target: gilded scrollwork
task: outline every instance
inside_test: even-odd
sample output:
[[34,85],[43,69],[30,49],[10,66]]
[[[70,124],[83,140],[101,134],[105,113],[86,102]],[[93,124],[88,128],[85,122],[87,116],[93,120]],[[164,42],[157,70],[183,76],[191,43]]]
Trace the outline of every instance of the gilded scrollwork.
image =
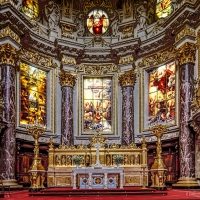
[[62,37],[71,38],[69,39],[74,39],[75,35],[74,37],[73,28],[73,27],[67,24],[63,24],[61,27],[62,35]]
[[103,144],[105,144],[105,141],[109,139],[105,137],[103,137],[103,136],[99,131],[98,129],[95,134],[94,132],[94,135],[90,138],[89,139],[90,141],[90,145],[93,146],[98,143]]
[[60,145],[59,145],[58,149],[65,150],[69,148],[63,143]]
[[180,65],[182,65],[188,63],[193,63],[195,62],[195,58],[196,48],[195,44],[187,42],[185,44],[180,47],[177,51],[176,58],[177,56],[177,60],[178,60]]
[[57,67],[57,64],[55,63],[53,63],[53,61],[52,57],[44,55],[45,54],[41,54],[37,52],[30,51],[26,49],[22,49],[20,53],[21,55],[21,59],[23,59],[35,64],[46,67],[50,67],[55,68]]
[[136,74],[134,69],[130,69],[132,70],[127,71],[123,74],[119,76],[119,82],[121,86],[121,87],[128,86],[134,86],[136,82],[136,80],[137,74]]
[[20,43],[20,39],[19,35],[14,32],[9,26],[6,27],[1,29],[0,32],[0,38],[2,38],[8,36],[12,38],[12,39],[18,43]]
[[76,72],[83,72],[87,74],[96,75],[104,75],[108,73],[115,72],[119,72],[119,67],[116,65],[112,63],[113,64],[82,64],[76,68]]
[[140,176],[131,176],[133,177],[129,176],[126,176],[125,179],[125,184],[140,184]]
[[71,73],[67,71],[61,70],[60,74],[59,72],[59,77],[61,86],[69,86],[74,87],[74,86],[76,82],[77,77],[76,75],[72,75]]
[[77,148],[78,149],[82,150],[86,150],[87,148],[87,146],[82,144],[82,143],[78,145]]
[[16,63],[19,57],[18,56],[18,51],[16,51],[16,50],[13,46],[8,43],[7,44],[0,46],[0,64],[9,64],[13,66],[16,66]]
[[54,145],[53,138],[51,135],[49,142],[49,149],[54,149]]
[[187,25],[176,35],[175,40],[175,42],[178,42],[179,41],[186,36],[196,37],[195,36],[195,30],[189,26]]
[[62,58],[62,60],[61,60],[63,64],[65,64],[76,65],[76,61],[75,58],[71,57],[70,57],[63,55]]
[[110,149],[119,149],[119,145],[118,145],[115,143],[113,143],[110,147]]
[[119,64],[131,63],[135,60],[134,59],[132,55],[128,55],[130,56],[120,57]]
[[176,53],[177,51],[175,47],[173,47],[175,46],[171,47],[165,50],[160,52],[156,52],[156,53],[149,56],[144,57],[142,60],[142,62],[139,62],[138,65],[139,68],[142,67],[146,66],[147,67],[155,66],[159,64],[161,64],[171,59],[174,59],[176,57]]

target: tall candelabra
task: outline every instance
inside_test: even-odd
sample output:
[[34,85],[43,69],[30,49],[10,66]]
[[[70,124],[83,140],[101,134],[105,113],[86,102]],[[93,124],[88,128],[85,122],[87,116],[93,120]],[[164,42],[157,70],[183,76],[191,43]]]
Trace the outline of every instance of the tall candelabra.
[[166,170],[167,170],[163,161],[162,154],[161,137],[164,135],[162,134],[168,130],[167,126],[163,125],[159,124],[161,125],[154,126],[149,129],[154,133],[157,138],[156,156],[153,164],[150,171],[151,171],[151,177],[152,183],[151,187],[161,190],[167,189],[166,188],[165,182],[166,176],[165,174]]
[[33,136],[35,141],[34,144],[34,159],[29,171],[30,175],[31,187],[30,185],[29,191],[37,191],[44,188],[44,178],[45,180],[44,174],[45,176],[45,171],[44,167],[41,162],[41,158],[39,156],[39,145],[38,140],[40,136],[44,133],[45,129],[46,128],[42,126],[35,124],[37,125],[30,126],[27,128],[28,134],[32,135]]

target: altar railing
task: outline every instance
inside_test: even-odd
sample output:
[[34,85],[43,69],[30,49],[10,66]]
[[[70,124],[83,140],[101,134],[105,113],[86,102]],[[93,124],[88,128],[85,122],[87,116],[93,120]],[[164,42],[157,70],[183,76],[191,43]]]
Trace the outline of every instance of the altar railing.
[[[49,157],[49,164],[47,174],[47,179],[48,187],[68,186],[72,186],[72,168],[76,167],[75,163],[73,163],[72,156],[75,155],[82,155],[84,158],[82,162],[79,167],[83,167],[92,166],[96,163],[96,147],[89,148],[85,145],[81,144],[76,147],[75,146],[67,147],[63,144],[56,148],[53,147],[53,144],[50,144],[50,147],[48,155]],[[124,168],[124,185],[127,186],[134,185],[138,186],[142,186],[144,177],[145,177],[146,186],[148,183],[148,179],[147,156],[147,151],[145,141],[140,149],[133,143],[128,146],[119,146],[114,143],[109,148],[101,147],[99,150],[99,156],[100,162],[103,166],[108,167],[117,167],[113,159],[114,155],[122,155],[124,158],[123,163],[119,166]],[[145,168],[145,170],[142,169]]]

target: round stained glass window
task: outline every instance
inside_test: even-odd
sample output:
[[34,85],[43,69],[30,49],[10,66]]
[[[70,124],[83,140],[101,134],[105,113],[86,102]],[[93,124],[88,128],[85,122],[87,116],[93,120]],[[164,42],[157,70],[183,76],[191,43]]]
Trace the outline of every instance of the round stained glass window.
[[107,13],[105,11],[97,9],[93,10],[88,14],[87,22],[87,25],[88,29],[90,32],[91,33],[95,35],[99,35],[104,34],[107,30],[109,25],[109,21]]

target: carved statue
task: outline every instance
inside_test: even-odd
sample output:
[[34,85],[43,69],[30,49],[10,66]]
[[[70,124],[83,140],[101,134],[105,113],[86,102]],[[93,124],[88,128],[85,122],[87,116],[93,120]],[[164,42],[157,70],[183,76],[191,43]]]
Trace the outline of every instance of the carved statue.
[[172,0],[172,8],[173,12],[178,9],[178,5],[177,0]]
[[75,21],[76,26],[77,30],[75,33],[75,38],[77,38],[77,36],[81,36],[82,37],[84,33],[85,30],[84,25],[84,17],[83,13],[79,13],[76,18]]
[[60,15],[60,11],[59,4],[58,6],[55,2],[54,4],[54,1],[49,1],[47,5],[45,5],[45,10],[44,8],[45,14],[45,18],[48,23],[48,26],[50,30],[56,30],[57,27],[59,23]]
[[66,165],[66,156],[64,155],[62,155],[61,163],[62,165]]
[[148,19],[146,12],[147,12],[147,7],[146,9],[147,5],[147,2],[145,1],[144,0],[143,4],[139,5],[139,6],[136,10],[138,14],[138,21],[137,19],[139,28],[138,30],[142,30],[141,29],[145,30],[147,29],[147,25]]
[[112,32],[112,36],[117,36],[119,31],[118,30],[118,26],[119,18],[117,13],[115,12],[117,11],[115,11],[112,18],[111,19],[111,24]]

